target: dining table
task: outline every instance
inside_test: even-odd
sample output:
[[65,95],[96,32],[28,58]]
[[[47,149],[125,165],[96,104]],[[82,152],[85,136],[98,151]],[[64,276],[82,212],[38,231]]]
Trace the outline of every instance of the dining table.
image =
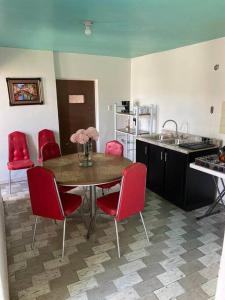
[[86,167],[80,166],[79,153],[75,153],[73,154],[63,155],[59,157],[48,160],[43,162],[43,166],[48,169],[49,169],[54,173],[57,183],[63,186],[80,187],[89,187],[90,191],[91,211],[91,216],[93,217],[95,213],[96,207],[96,186],[120,180],[122,177],[123,170],[133,162],[127,158],[101,153],[93,153],[92,158],[93,166]]

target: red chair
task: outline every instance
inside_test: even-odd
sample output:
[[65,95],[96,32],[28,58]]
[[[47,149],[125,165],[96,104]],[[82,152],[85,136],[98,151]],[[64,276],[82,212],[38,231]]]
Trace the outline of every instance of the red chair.
[[[119,157],[123,157],[123,145],[119,142],[117,140],[113,140],[106,143],[105,151],[105,154],[119,156]],[[116,180],[116,181],[105,184],[99,185],[96,186],[102,189],[102,193],[104,196],[104,189],[109,189],[118,184],[122,181],[118,180]]]
[[22,132],[17,131],[10,133],[8,136],[8,149],[9,153],[8,154],[9,160],[7,164],[7,165],[9,172],[9,191],[11,195],[11,171],[23,169],[26,169],[34,166],[34,163],[30,159],[27,143],[26,139],[26,135]]
[[44,130],[39,131],[38,136],[38,162],[41,163],[42,163],[43,159],[42,161],[41,148],[47,143],[52,142],[56,142],[55,139],[54,132],[52,130],[46,129],[42,129]]
[[[61,153],[59,145],[55,142],[49,142],[45,144],[44,144],[41,149],[41,154],[42,162],[43,162],[50,159],[56,158],[61,156]],[[60,193],[64,193],[74,188],[75,187],[60,186],[59,184],[58,188],[60,192]]]
[[45,144],[44,144],[41,149],[41,154],[42,162],[51,159],[56,158],[61,156],[61,153],[59,145],[55,142],[49,142]]
[[37,220],[38,216],[41,217],[50,218],[56,220],[63,220],[63,234],[62,255],[62,259],[64,255],[65,240],[66,226],[66,218],[73,213],[80,207],[82,200],[80,196],[73,194],[59,194],[58,189],[54,175],[51,171],[44,168],[44,167],[37,166],[32,168],[27,171],[28,180],[28,184],[30,193],[31,205],[33,214],[36,215],[36,218],[34,227],[32,244],[32,248],[34,247],[36,230],[37,224]]
[[97,207],[101,209],[105,213],[110,216],[114,217],[116,232],[117,241],[118,255],[120,257],[119,237],[118,234],[117,222],[136,214],[139,214],[143,225],[147,240],[149,243],[149,238],[147,232],[142,214],[144,207],[145,196],[146,184],[146,174],[147,170],[145,165],[141,163],[135,163],[124,169],[123,174],[120,192],[111,193],[101,197],[96,200]]
[[123,157],[123,145],[119,142],[117,140],[114,140],[110,141],[106,143],[105,154],[114,155],[118,156]]

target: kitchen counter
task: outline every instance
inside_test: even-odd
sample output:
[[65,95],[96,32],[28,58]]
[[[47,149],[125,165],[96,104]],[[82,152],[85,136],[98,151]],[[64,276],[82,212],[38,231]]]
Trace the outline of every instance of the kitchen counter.
[[213,143],[212,147],[208,147],[195,150],[186,149],[174,144],[177,140],[171,135],[164,134],[163,137],[159,134],[151,136],[139,136],[136,140],[136,161],[146,164],[147,170],[147,177],[146,184],[149,189],[181,208],[187,211],[199,208],[210,204],[214,201],[216,194],[216,188],[211,176],[190,168],[190,163],[194,162],[196,157],[199,157],[218,153],[218,145],[217,141],[206,138],[198,137],[192,135],[186,136],[179,135],[179,142],[184,143]]
[[[190,154],[190,153],[202,151],[205,149],[209,150],[210,149],[214,149],[218,148],[218,145],[212,145],[212,147],[202,148],[197,150],[193,150],[187,149],[181,147],[177,144],[171,144],[166,142],[166,139],[165,141],[161,140],[157,140],[153,139],[149,136],[138,136],[137,139],[138,140],[148,143],[158,146],[168,149],[172,150],[186,154]],[[189,142],[188,139],[187,142]]]

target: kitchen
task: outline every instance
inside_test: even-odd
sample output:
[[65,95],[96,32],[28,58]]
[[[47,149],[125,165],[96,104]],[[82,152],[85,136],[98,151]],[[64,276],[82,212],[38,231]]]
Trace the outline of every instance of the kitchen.
[[[71,21],[71,33],[70,37],[67,20],[74,20],[73,9],[66,10],[71,4],[69,0],[63,8],[59,8],[55,24],[66,22],[64,30],[53,39],[47,35],[52,31],[48,26],[51,19],[53,10],[48,6],[46,22],[43,12],[44,3],[39,9],[40,2],[33,3],[38,13],[36,19],[30,10],[25,28],[20,14],[16,17],[15,10],[9,5],[7,9],[2,9],[4,19],[5,37],[0,40],[0,86],[2,98],[0,114],[1,140],[0,159],[2,167],[1,182],[5,184],[7,180],[7,134],[15,129],[28,132],[32,159],[36,159],[35,145],[37,132],[45,127],[53,130],[59,136],[56,87],[55,83],[56,79],[94,80],[96,85],[96,125],[101,137],[97,150],[103,152],[106,141],[113,138],[113,114],[110,108],[115,102],[129,99],[142,105],[156,104],[158,108],[157,133],[161,133],[164,122],[170,119],[177,121],[179,134],[206,137],[225,142],[224,131],[219,130],[223,112],[222,105],[225,100],[224,80],[225,76],[225,41],[224,34],[211,35],[215,24],[220,24],[223,29],[223,9],[218,5],[196,7],[196,3],[183,3],[184,7],[174,9],[172,4],[166,7],[161,3],[164,13],[163,18],[160,9],[158,15],[155,5],[153,11],[137,7],[133,0],[129,2],[133,11],[139,12],[141,18],[134,18],[126,25],[124,18],[129,10],[121,0],[114,14],[113,20],[120,16],[117,28],[107,32],[114,22],[93,23],[93,35],[89,37],[83,35],[83,24],[74,25]],[[198,182],[205,175],[193,170],[185,173],[185,183],[180,176],[180,169],[188,168],[189,163],[194,161],[195,156],[182,152],[180,147],[172,144],[159,136],[151,140],[140,138],[138,147],[144,144],[144,152],[150,154],[150,148],[155,149],[156,158],[163,163],[163,168],[156,166],[158,171],[163,172],[155,182],[150,171],[148,186],[169,200],[168,202],[156,194],[146,207],[146,215],[153,245],[148,254],[139,229],[125,224],[120,229],[124,238],[123,250],[126,256],[122,257],[121,264],[126,264],[128,260],[132,261],[128,244],[134,249],[138,242],[133,246],[135,237],[140,242],[142,255],[146,255],[142,262],[138,261],[140,268],[144,264],[149,267],[140,271],[141,279],[136,275],[137,292],[134,287],[127,290],[131,293],[130,299],[150,296],[154,299],[172,299],[160,295],[168,285],[168,277],[185,276],[179,285],[172,283],[172,287],[181,293],[176,299],[185,299],[185,294],[180,285],[188,291],[189,299],[201,299],[204,295],[208,300],[214,296],[217,275],[200,256],[199,248],[215,242],[221,247],[222,233],[221,228],[223,213],[201,220],[200,225],[196,222],[196,228],[191,227],[190,220],[191,210],[199,205],[196,195],[190,196],[187,191],[193,191],[192,175],[196,177],[194,192],[200,197],[215,193],[215,188],[206,177],[207,184]],[[15,108],[8,106],[8,94],[5,77],[31,77],[43,77],[43,89],[45,97],[45,105]],[[112,264],[106,262],[105,267],[109,272],[107,276],[96,275],[100,283],[108,290],[108,294],[94,282],[92,289],[83,293],[83,299],[92,299],[101,292],[110,299],[112,293],[120,293],[115,296],[121,297],[122,290],[116,291],[113,279],[117,285],[117,278],[126,272],[125,267],[117,266],[119,260],[115,259]],[[167,251],[166,247],[175,241],[176,234],[176,243],[183,242],[187,249],[180,249],[180,254],[187,263],[180,259],[178,265],[182,262],[181,271],[172,276],[160,276],[165,271],[160,263],[173,255]],[[24,291],[32,286],[37,287],[38,278],[34,276],[34,285],[30,278],[22,282],[23,270],[16,271],[10,266],[11,283],[20,283]],[[142,24],[158,19],[163,26],[146,25],[145,38],[137,31],[133,41],[125,43],[131,47],[126,51],[123,43],[129,35],[130,31],[142,28]],[[174,161],[179,160],[167,177],[169,184],[165,184],[165,169],[170,155],[175,154]],[[66,267],[61,267],[62,279],[73,282],[74,277],[67,262]],[[185,23],[182,33],[176,33],[180,28],[177,23],[167,27],[166,22],[171,15],[174,21],[183,19]],[[75,266],[76,255],[91,255],[88,249],[93,246],[90,242],[86,248],[79,251],[70,255],[74,260],[71,266]],[[21,190],[10,198],[2,188],[3,196],[12,201],[17,200],[24,191],[22,184]],[[25,178],[24,173],[15,174],[14,190],[18,189],[17,182]],[[56,277],[48,280],[54,292],[59,291]],[[26,205],[21,205],[18,216],[29,221],[29,214],[23,216]],[[125,36],[118,34],[118,40],[112,42],[116,35],[118,28],[126,28]],[[165,46],[157,50],[153,45],[160,37]],[[168,122],[164,129],[175,132],[174,122]],[[216,260],[220,258],[221,248],[211,252]],[[97,50],[92,48],[96,36],[101,42]],[[98,3],[94,0],[95,4],[90,4],[93,12],[100,10]],[[23,9],[29,10],[29,6],[20,4],[17,8],[24,15]],[[34,266],[38,268],[37,261],[33,258],[28,261],[28,274],[31,269],[30,261],[34,261]],[[88,17],[82,11],[76,10],[79,19]],[[45,273],[50,277],[59,276],[59,270],[55,273],[50,271]],[[59,42],[57,49],[52,46],[45,46],[52,41]],[[64,299],[73,297],[63,287]],[[161,32],[156,32],[148,39],[152,29],[163,28]],[[29,228],[25,227],[28,231],[24,233],[28,250]],[[203,197],[202,204],[209,204],[213,200]],[[150,266],[155,273],[154,279],[149,278]],[[33,39],[29,28],[38,29]],[[99,229],[101,241],[111,238],[110,234],[102,237]],[[198,31],[199,27],[204,33],[201,38],[197,38]],[[209,149],[199,155],[213,153],[215,149]],[[197,217],[205,212],[205,207],[197,211]],[[49,252],[39,249],[43,256],[48,256]],[[182,240],[182,234],[191,239],[187,242]],[[70,48],[66,48],[66,40],[74,45]],[[196,289],[195,281],[205,290]],[[124,233],[130,230],[131,241]],[[201,274],[198,278],[194,277],[201,267]],[[12,247],[11,256],[16,254],[16,248]],[[104,17],[110,11],[107,6],[104,11]],[[7,239],[11,240],[16,237],[15,232]],[[117,257],[111,248],[110,256]],[[80,270],[85,267],[81,258]],[[213,217],[218,218],[218,222],[213,224]],[[219,233],[218,238],[214,236],[216,229]],[[153,286],[157,292],[152,291],[148,286]],[[140,42],[136,42],[138,36],[143,38]],[[58,250],[56,246],[52,248],[52,253]],[[103,281],[111,275],[110,282]],[[18,251],[24,251],[25,243]],[[174,147],[179,147],[180,151],[174,151]],[[149,296],[144,295],[148,287]],[[187,14],[191,6],[193,11]],[[160,249],[166,253],[157,253]],[[218,265],[218,261],[214,262],[213,266]],[[180,37],[180,45],[176,40]],[[164,243],[163,238],[167,241],[168,245]],[[215,8],[215,14],[210,13]],[[210,277],[206,273],[211,271]],[[135,52],[133,46],[138,48]],[[214,14],[216,19],[211,19]],[[146,49],[147,45],[151,50]]]

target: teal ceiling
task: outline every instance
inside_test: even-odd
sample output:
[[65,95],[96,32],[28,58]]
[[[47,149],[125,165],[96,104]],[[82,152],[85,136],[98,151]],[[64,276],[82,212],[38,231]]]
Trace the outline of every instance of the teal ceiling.
[[[72,52],[102,55],[124,57],[134,57],[150,53],[158,52],[225,36],[225,0],[0,0],[0,46]],[[84,36],[83,20],[93,20],[93,34],[89,36]]]

